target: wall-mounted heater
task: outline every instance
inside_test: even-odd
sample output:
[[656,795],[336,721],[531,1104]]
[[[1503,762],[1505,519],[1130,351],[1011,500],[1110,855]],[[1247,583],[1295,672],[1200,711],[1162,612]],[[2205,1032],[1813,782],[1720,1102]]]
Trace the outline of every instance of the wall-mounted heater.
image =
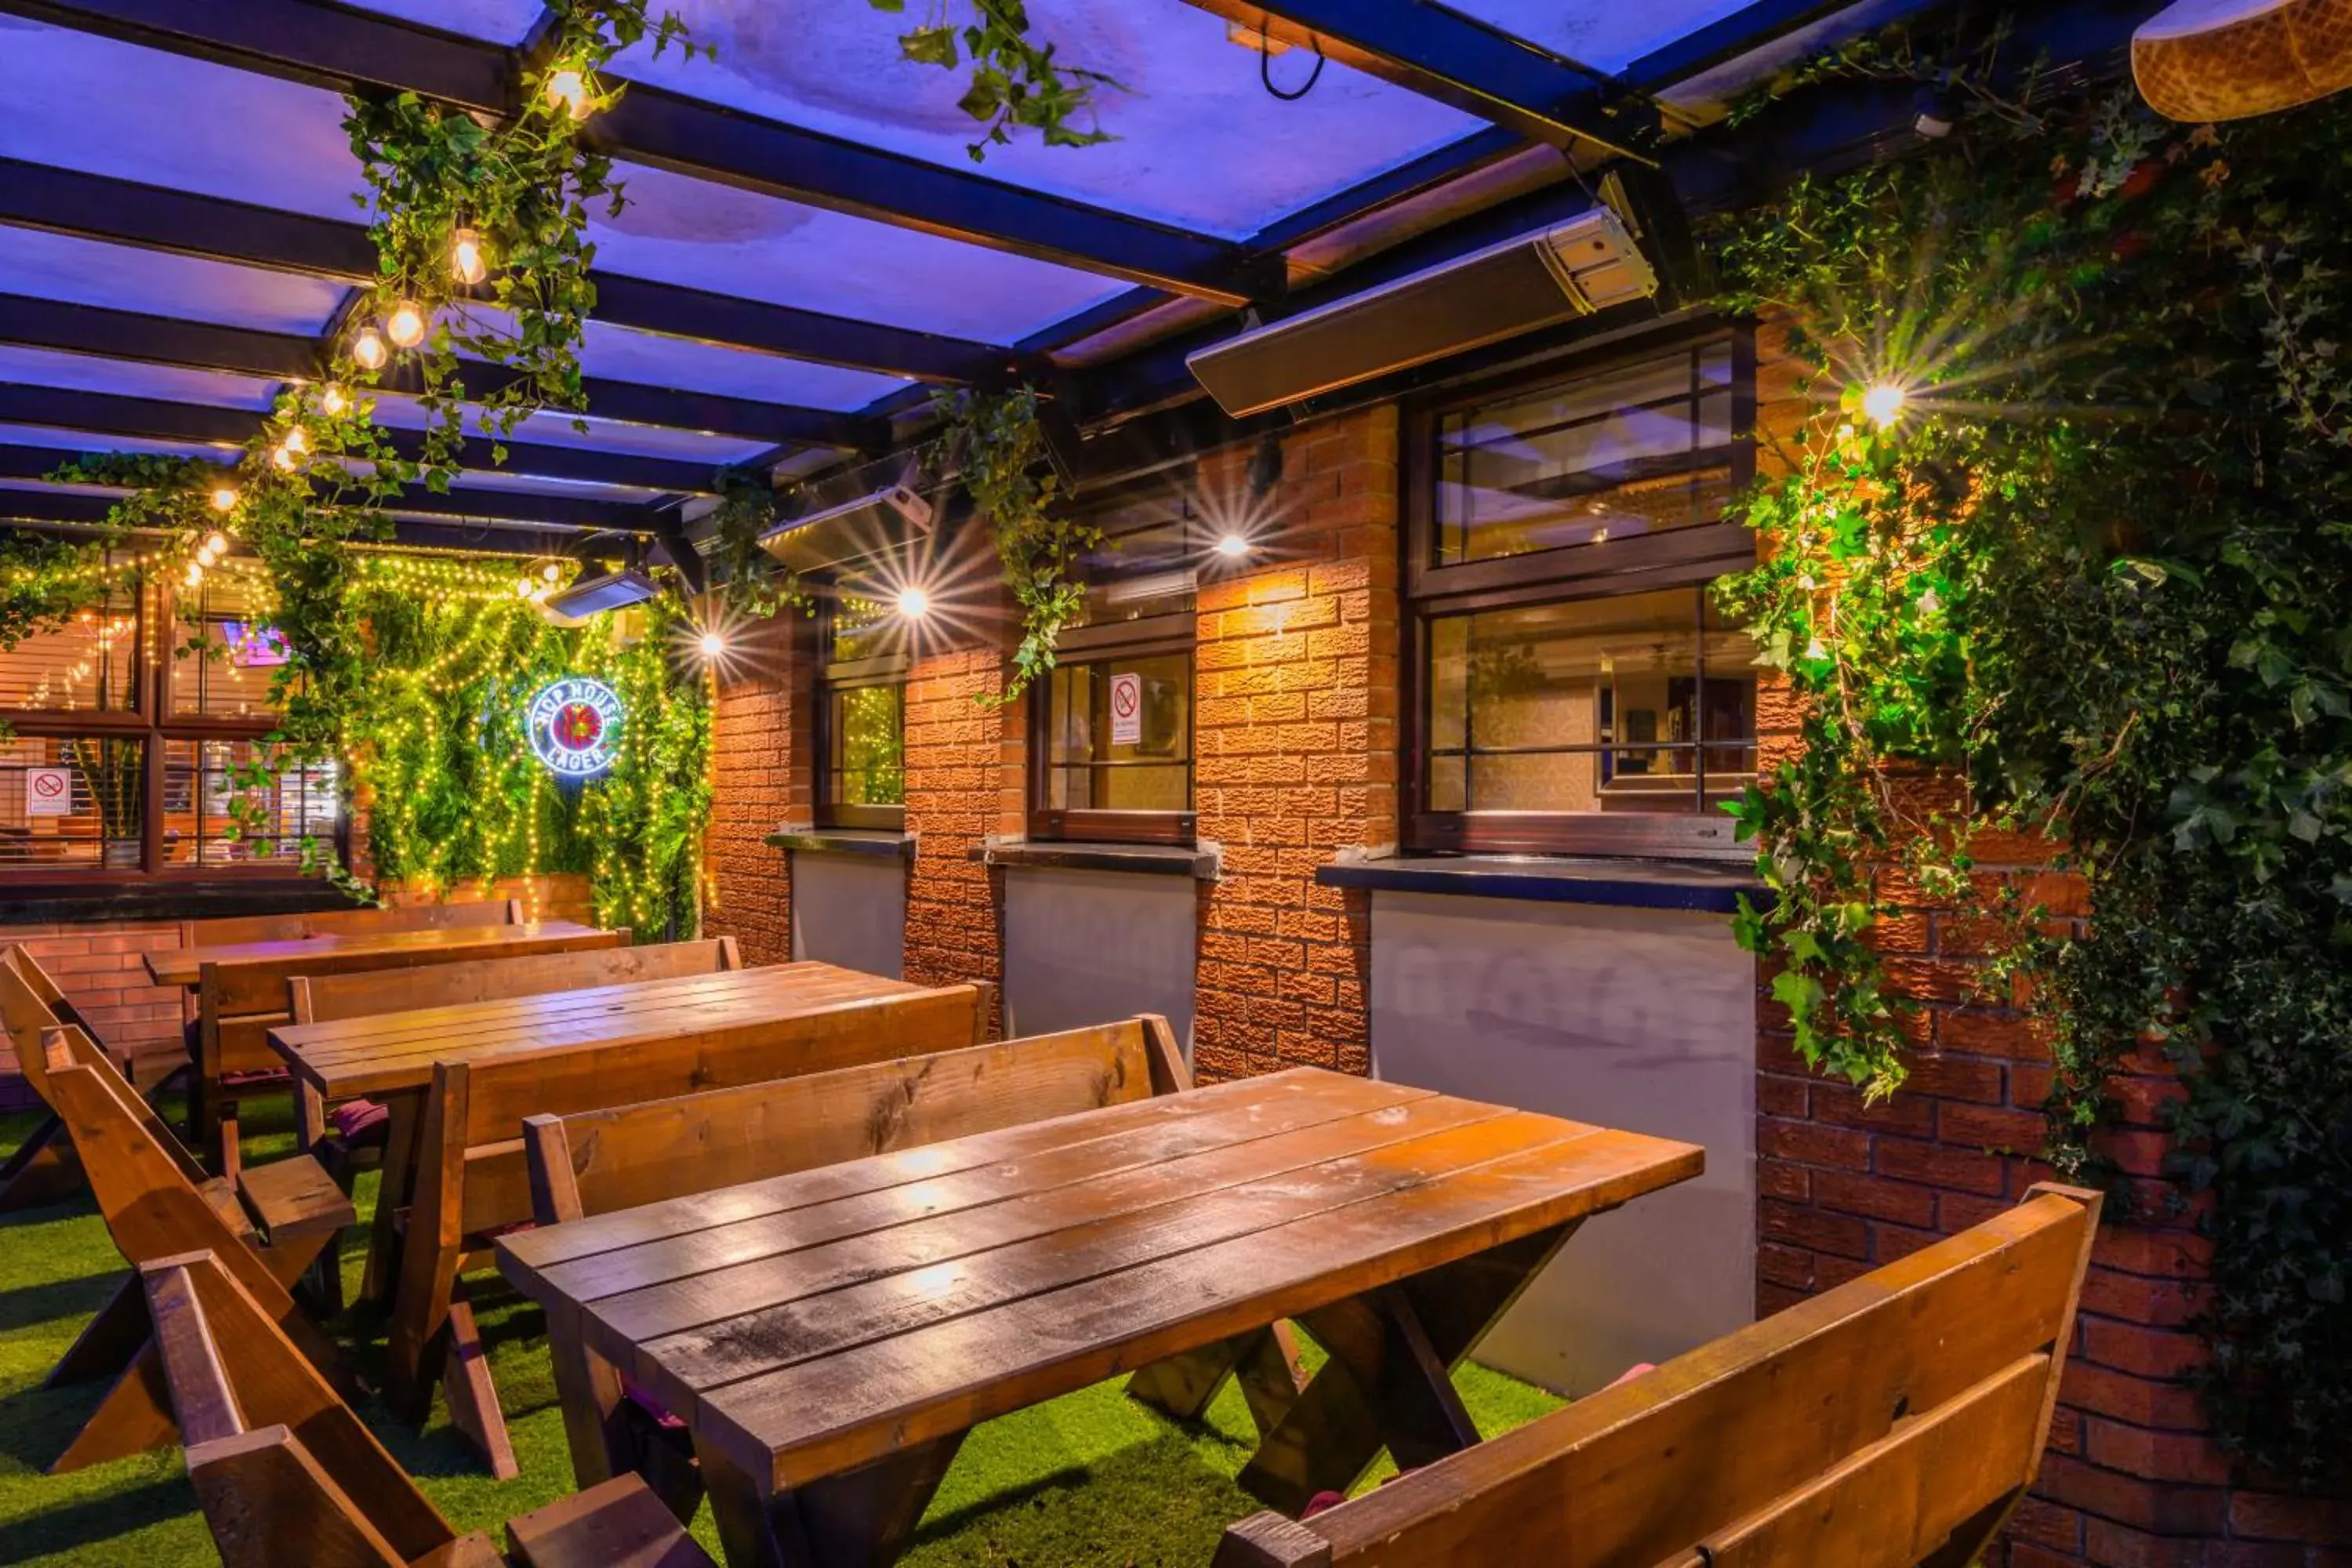
[[793,571],[803,573],[850,565],[877,558],[929,533],[935,511],[930,502],[906,485],[890,485],[782,523],[762,535],[759,542],[764,551]]
[[1558,226],[1529,234],[1237,336],[1188,355],[1187,365],[1228,416],[1245,416],[1657,293],[1658,277],[1617,214],[1601,206]]
[[569,586],[538,601],[543,617],[559,626],[576,626],[598,614],[643,603],[656,596],[659,590],[653,579],[644,572],[633,568],[583,576]]

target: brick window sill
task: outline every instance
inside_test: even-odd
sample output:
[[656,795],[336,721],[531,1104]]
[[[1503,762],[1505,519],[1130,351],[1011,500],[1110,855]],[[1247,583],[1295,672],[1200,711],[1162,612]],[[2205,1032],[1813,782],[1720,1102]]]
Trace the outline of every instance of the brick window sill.
[[1670,861],[1623,858],[1517,857],[1492,855],[1412,855],[1329,862],[1317,869],[1316,881],[1328,887],[1731,914],[1742,892],[1759,904],[1767,896],[1748,870]]
[[1020,840],[987,842],[971,847],[968,858],[986,865],[1036,868],[1095,870],[1189,877],[1213,882],[1221,874],[1222,852],[1217,844],[1203,842],[1192,847],[1104,842]]

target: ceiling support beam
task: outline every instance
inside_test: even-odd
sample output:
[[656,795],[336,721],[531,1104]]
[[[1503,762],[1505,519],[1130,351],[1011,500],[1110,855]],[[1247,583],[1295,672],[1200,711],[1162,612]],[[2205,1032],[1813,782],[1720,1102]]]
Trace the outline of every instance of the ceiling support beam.
[[1612,77],[1450,9],[1415,0],[1190,0],[1196,6],[1283,43],[1311,48],[1341,64],[1494,123],[1536,142],[1572,151],[1580,143],[1614,156],[1654,163],[1655,118],[1643,99]]
[[[121,438],[241,447],[261,431],[268,416],[251,410],[0,382],[0,425],[34,426]],[[494,467],[487,463],[488,438],[471,434],[462,455],[484,459],[468,465],[478,469],[547,479],[631,487],[669,493],[713,492],[716,469],[709,464],[643,457],[591,448],[509,442],[507,462]],[[398,455],[411,461],[422,460],[424,441],[419,432],[387,428],[381,434]]]
[[[0,293],[0,343],[280,380],[313,380],[320,374],[319,345],[310,338]],[[589,411],[602,418],[770,442],[865,449],[887,441],[887,429],[878,421],[823,410],[588,377],[582,383]],[[477,400],[520,379],[512,368],[465,360],[458,376]],[[421,393],[423,378],[411,361],[387,367],[381,391]]]
[[[600,536],[591,531],[488,522],[439,521],[394,518],[386,542],[413,548],[470,552],[530,558],[576,556]],[[64,533],[93,530],[105,522],[110,498],[75,492],[0,489],[0,527],[54,528]]]
[[[1237,307],[1278,283],[1279,275],[1230,242],[1193,233],[636,84],[586,128],[593,141],[618,158]],[[312,0],[2,0],[0,9],[341,91],[359,87],[410,90],[482,113],[507,113],[519,73],[513,50]]]
[[[0,157],[0,222],[108,242],[360,285],[374,279],[378,258],[365,226]],[[938,384],[967,384],[1016,370],[1020,355],[996,345],[593,270],[589,277],[599,296],[593,318],[601,323],[710,344]]]
[[[456,488],[442,493],[416,485],[406,487],[398,500],[380,504],[379,510],[502,523],[609,531],[651,531],[655,522],[649,509],[636,504],[510,490]],[[50,482],[50,476],[76,462],[102,455],[70,449],[0,443],[0,480]],[[38,492],[55,496],[83,496],[85,491],[59,489]]]

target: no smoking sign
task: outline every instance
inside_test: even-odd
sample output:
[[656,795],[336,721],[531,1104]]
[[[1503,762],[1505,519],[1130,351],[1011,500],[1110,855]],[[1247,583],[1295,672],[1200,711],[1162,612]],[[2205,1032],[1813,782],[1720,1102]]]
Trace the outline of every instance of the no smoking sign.
[[1111,720],[1111,743],[1115,745],[1137,745],[1141,740],[1142,676],[1137,672],[1121,672],[1112,675],[1109,691]]
[[26,812],[28,816],[64,816],[71,814],[71,774],[68,769],[58,767],[33,767],[26,770]]

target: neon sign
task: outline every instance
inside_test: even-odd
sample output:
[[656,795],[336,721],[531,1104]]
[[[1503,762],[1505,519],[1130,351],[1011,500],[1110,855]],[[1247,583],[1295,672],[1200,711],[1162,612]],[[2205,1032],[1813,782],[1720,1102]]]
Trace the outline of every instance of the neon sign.
[[541,689],[532,700],[526,717],[526,730],[533,753],[561,778],[585,779],[603,773],[611,765],[625,711],[619,698],[608,686],[587,677],[565,677]]

